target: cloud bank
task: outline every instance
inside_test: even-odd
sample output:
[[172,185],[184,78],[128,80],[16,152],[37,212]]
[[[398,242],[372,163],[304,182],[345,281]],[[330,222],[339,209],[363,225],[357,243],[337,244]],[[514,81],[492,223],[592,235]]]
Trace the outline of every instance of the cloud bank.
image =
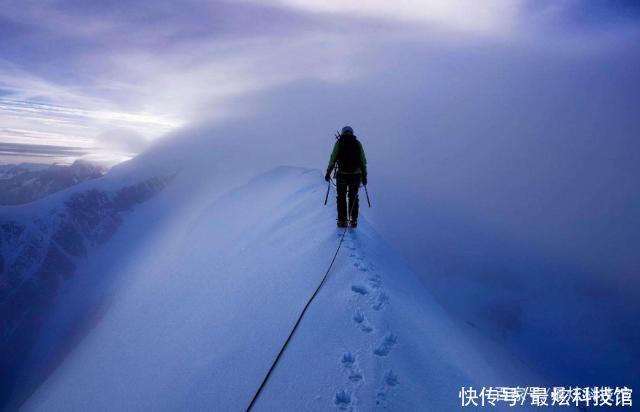
[[[449,0],[382,2],[283,0],[275,2],[257,1],[193,1],[160,5],[150,0],[120,1],[106,5],[56,0],[44,2],[5,2],[0,5],[0,99],[2,141],[33,144],[69,144],[98,148],[114,146],[108,141],[114,129],[125,129],[150,141],[180,127],[206,120],[222,122],[254,114],[260,104],[257,97],[263,92],[300,81],[316,81],[347,84],[366,80],[368,74],[393,68],[394,48],[413,47],[418,59],[421,45],[427,48],[448,47],[452,53],[497,48],[554,50],[558,53],[598,53],[629,46],[637,36],[634,7],[587,6],[576,1],[540,2],[491,0],[481,4],[460,0]],[[241,107],[234,103],[239,99],[244,100]],[[408,85],[399,83],[398,90]]]

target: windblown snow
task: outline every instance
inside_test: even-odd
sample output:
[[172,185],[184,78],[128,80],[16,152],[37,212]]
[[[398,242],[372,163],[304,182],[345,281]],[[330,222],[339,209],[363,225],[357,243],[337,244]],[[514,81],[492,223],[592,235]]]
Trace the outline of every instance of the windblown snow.
[[[226,167],[224,149],[212,161],[187,163],[172,159],[173,171],[161,166],[170,157],[166,152],[134,160],[101,179],[72,189],[79,192],[88,187],[116,188],[157,174],[159,170],[176,175],[162,192],[130,211],[113,237],[82,263],[77,272],[84,274],[69,280],[47,319],[42,339],[31,355],[32,362],[45,355],[74,314],[100,303],[98,313],[74,345],[61,355],[56,366],[21,406],[24,411],[245,410],[304,306],[323,276],[339,243],[341,232],[335,228],[334,207],[321,207],[326,188],[320,171],[282,166],[253,176],[222,180],[218,172]],[[358,230],[349,230],[327,281],[313,303],[255,405],[257,411],[449,410],[458,408],[460,387],[546,385],[511,357],[480,337],[471,325],[452,319],[432,298],[428,290],[368,222],[364,207]],[[69,196],[63,191],[47,205]]]

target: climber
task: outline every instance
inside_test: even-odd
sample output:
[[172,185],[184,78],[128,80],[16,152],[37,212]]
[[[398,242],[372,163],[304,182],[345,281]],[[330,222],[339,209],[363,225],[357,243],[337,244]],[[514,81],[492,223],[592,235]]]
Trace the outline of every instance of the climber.
[[[330,182],[332,170],[336,169],[335,173],[337,196],[337,226],[341,228],[349,227],[356,228],[357,224],[359,203],[358,192],[361,182],[365,187],[367,184],[367,163],[363,147],[361,143],[354,134],[353,128],[349,126],[344,126],[333,148],[325,176],[325,181]],[[350,216],[347,215],[350,210]]]

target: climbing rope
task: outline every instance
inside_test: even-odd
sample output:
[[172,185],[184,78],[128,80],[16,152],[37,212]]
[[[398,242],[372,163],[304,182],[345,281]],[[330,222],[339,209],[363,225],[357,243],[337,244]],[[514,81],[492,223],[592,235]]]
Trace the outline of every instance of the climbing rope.
[[[329,265],[321,281],[316,289],[307,302],[300,314],[290,333],[261,383],[254,395],[246,411],[251,411],[254,405],[257,400],[281,357],[292,338],[308,308],[326,281],[333,265],[338,255],[340,249],[345,237],[348,227],[345,227],[340,238],[337,248]],[[355,204],[355,200],[350,206],[348,216],[350,217]]]

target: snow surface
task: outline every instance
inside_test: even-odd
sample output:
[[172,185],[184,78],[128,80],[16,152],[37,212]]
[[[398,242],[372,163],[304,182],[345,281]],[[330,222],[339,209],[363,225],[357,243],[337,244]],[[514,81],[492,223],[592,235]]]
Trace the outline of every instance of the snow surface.
[[[165,222],[159,221],[154,199],[133,214],[129,224],[89,263],[100,277],[99,261],[109,271],[108,257],[118,255],[118,282],[105,315],[22,407],[26,410],[68,411],[133,410],[245,410],[301,310],[323,275],[337,246],[340,233],[334,226],[334,208],[321,205],[325,188],[319,171],[281,167],[259,176],[239,188],[210,196],[213,200],[179,212]],[[362,217],[358,231],[349,231],[329,279],[312,305],[256,405],[255,410],[448,410],[457,408],[460,386],[544,385],[513,360],[477,335],[471,326],[452,320],[432,299],[425,287],[407,270],[403,262]],[[127,256],[125,249],[141,242],[133,234],[152,225],[154,234]],[[158,197],[172,199],[171,187]]]

